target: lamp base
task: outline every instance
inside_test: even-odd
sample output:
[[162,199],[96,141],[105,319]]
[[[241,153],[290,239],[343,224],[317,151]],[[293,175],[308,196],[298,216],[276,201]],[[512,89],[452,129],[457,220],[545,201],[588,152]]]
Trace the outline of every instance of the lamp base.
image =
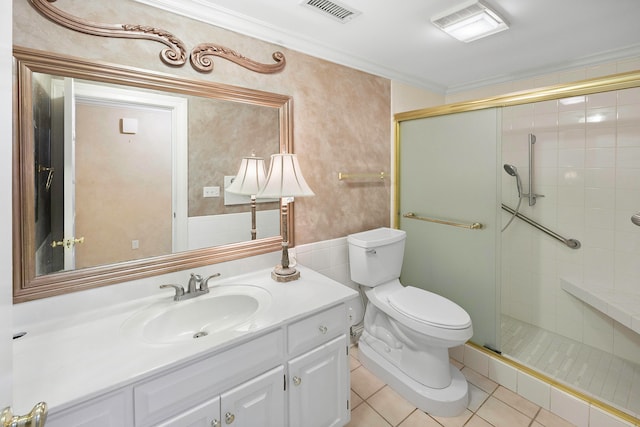
[[287,282],[296,280],[300,278],[300,272],[295,269],[290,267],[284,268],[279,265],[274,268],[271,274],[272,279],[278,282]]

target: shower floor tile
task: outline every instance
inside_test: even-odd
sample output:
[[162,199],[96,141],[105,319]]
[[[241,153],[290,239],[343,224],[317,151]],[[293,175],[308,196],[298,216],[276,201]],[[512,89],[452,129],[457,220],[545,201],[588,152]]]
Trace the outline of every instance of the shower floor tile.
[[634,414],[640,413],[640,365],[631,362],[606,352],[507,316],[503,315],[501,323],[502,333],[502,354],[594,397],[609,403],[622,410]]

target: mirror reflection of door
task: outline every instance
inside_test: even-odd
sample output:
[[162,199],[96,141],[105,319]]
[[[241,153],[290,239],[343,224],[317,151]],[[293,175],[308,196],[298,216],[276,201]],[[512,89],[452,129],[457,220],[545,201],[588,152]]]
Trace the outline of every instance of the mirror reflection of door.
[[63,186],[64,190],[63,199],[63,246],[57,251],[58,255],[62,251],[64,255],[64,270],[74,270],[76,263],[75,256],[75,244],[65,244],[65,242],[74,242],[75,236],[75,147],[76,111],[75,86],[73,78],[65,78],[64,81],[64,116],[64,128],[63,161],[61,166],[63,167]]
[[165,109],[118,102],[107,102],[90,98],[78,98],[76,108],[77,119],[76,136],[76,195],[75,220],[76,238],[84,238],[83,243],[76,245],[76,269],[162,255],[172,251],[172,187],[171,112]]
[[[34,97],[34,132],[36,144],[36,271],[36,275],[156,256],[184,249],[179,247],[186,238],[186,211],[178,207],[179,199],[186,199],[186,171],[176,166],[178,159],[185,157],[186,139],[177,137],[181,131],[186,135],[186,123],[180,124],[186,116],[187,101],[183,98],[128,90],[119,91],[104,86],[38,74],[39,80],[44,80]],[[185,141],[184,147],[180,147],[180,139]]]
[[75,196],[74,184],[75,180],[74,173],[75,100],[73,78],[57,79],[47,75],[38,74],[34,81],[38,83],[34,90],[34,138],[36,145],[35,155],[36,189],[36,246],[37,250],[36,261],[37,274],[45,274],[62,270],[70,270],[75,268],[75,246],[63,244],[69,238],[73,239],[75,232],[74,214]]
[[64,193],[64,183],[61,178],[64,173],[64,92],[59,86],[53,85],[51,76],[42,74],[35,74],[33,81],[33,129],[35,148],[34,156],[35,186],[35,222],[36,274],[40,275],[62,270],[64,266],[64,253],[53,248],[51,244],[56,235],[62,238],[64,232],[64,212],[61,204],[51,202],[54,200],[62,200]]

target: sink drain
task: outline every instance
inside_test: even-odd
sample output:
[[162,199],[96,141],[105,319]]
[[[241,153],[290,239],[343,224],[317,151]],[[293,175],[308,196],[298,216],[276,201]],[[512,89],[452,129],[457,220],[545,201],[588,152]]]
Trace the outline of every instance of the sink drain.
[[200,331],[193,335],[194,340],[195,339],[203,337],[208,335],[208,333],[204,331]]

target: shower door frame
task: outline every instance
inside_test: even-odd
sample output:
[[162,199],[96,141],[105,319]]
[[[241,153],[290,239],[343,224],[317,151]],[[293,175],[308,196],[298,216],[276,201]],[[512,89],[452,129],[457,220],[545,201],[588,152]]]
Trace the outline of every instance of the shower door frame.
[[[497,226],[500,216],[497,196],[500,192],[498,174],[501,129],[499,109],[493,108],[402,122],[401,137],[405,144],[403,152],[398,152],[403,167],[399,181],[407,183],[398,189],[398,198],[403,198],[401,228],[408,232],[401,279],[405,284],[428,290],[451,300],[466,310],[473,322],[473,342],[491,349],[500,349],[500,320],[497,308],[500,302],[500,234]],[[416,220],[426,214],[425,222]]]
[[[405,121],[485,109],[520,105],[564,98],[640,87],[640,70],[618,74],[517,92],[509,93],[502,95],[399,113],[394,115],[395,138],[395,151],[394,155],[395,171],[394,207],[393,226],[397,229],[401,221],[400,200],[400,152],[401,148],[400,133],[400,124]],[[639,420],[605,402],[596,399],[580,391],[559,383],[554,379],[519,363],[498,353],[484,349],[472,343],[471,345],[506,364],[510,365],[542,381],[560,388],[573,395],[621,418],[637,424]]]

